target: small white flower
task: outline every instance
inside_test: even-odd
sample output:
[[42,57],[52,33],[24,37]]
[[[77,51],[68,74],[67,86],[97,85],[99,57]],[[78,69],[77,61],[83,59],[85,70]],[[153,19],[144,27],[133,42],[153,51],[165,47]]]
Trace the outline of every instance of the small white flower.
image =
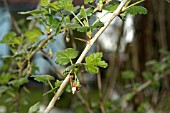
[[54,31],[52,30],[54,29],[50,28],[50,32]]
[[76,87],[72,87],[72,93],[74,94],[76,90]]

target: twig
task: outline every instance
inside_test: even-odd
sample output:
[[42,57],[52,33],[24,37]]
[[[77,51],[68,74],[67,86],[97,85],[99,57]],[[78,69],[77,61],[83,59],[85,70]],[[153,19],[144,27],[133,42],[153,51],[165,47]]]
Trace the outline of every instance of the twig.
[[[52,37],[56,35],[56,33],[54,33],[49,35],[48,35],[46,39],[44,39],[40,45],[32,52],[29,58],[31,59],[35,54],[37,52],[42,49],[42,48],[47,41],[48,43],[48,40],[52,38]],[[27,61],[27,59],[23,61],[22,65],[24,65]]]
[[88,113],[93,113],[93,112],[90,107],[89,105],[82,96],[78,93],[76,93],[77,97],[79,98],[83,105],[85,105],[86,109],[87,107]]
[[[115,17],[119,15],[120,14],[123,7],[126,3],[128,0],[122,0],[122,1],[115,11],[114,11],[112,15],[105,24],[95,35],[87,44],[85,48],[82,53],[78,59],[76,63],[81,63],[82,61],[85,57],[88,52],[94,43],[104,31],[109,25]],[[54,106],[55,103],[59,98],[63,92],[66,86],[69,81],[69,77],[70,79],[69,74],[64,80],[58,90],[54,96],[45,110],[44,113],[49,113]]]
[[97,77],[98,84],[99,94],[99,102],[102,113],[106,113],[105,108],[104,106],[102,96],[103,98],[102,94],[102,90],[101,81],[101,74],[99,70]]
[[57,74],[58,78],[60,79],[64,79],[64,76],[63,75],[58,69],[51,61],[47,55],[48,54],[44,51],[43,50],[43,54],[42,54],[44,58],[52,67]]

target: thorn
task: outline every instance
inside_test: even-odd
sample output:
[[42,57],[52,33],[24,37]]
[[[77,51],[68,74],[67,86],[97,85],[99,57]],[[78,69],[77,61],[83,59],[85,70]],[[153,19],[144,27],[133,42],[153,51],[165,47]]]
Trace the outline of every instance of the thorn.
[[75,39],[86,43],[87,41],[87,40],[79,38],[75,38]]

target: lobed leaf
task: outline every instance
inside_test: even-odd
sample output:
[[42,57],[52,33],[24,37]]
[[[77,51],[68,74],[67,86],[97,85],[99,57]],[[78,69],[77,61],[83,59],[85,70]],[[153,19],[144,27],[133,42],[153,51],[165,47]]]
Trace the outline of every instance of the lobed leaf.
[[49,2],[47,1],[49,0],[41,0],[41,6],[47,6]]
[[34,77],[35,78],[33,79],[39,82],[48,83],[48,81],[53,80],[54,80],[54,77],[49,75],[34,75],[30,77]]
[[24,77],[25,78],[21,78],[17,80],[17,79],[11,81],[8,83],[14,86],[14,87],[18,87],[24,84],[29,82],[28,78]]
[[26,38],[26,42],[28,42],[33,43],[37,41],[39,36],[43,35],[40,29],[36,28],[35,29],[27,31],[25,34]]
[[91,3],[95,0],[84,0],[85,5],[86,4]]
[[37,103],[30,107],[28,113],[36,113],[40,108],[40,102],[37,102]]
[[57,58],[56,59],[56,63],[60,65],[66,65],[71,62],[71,60],[76,58],[78,55],[78,51],[75,50],[71,48],[69,48],[67,49],[56,53]]
[[106,10],[110,12],[114,12],[117,8],[119,5],[120,4],[116,4],[112,5],[109,5],[104,7],[104,10]]
[[147,14],[147,9],[145,7],[139,6],[133,6],[129,8],[128,8],[126,12],[127,13],[132,15],[139,14]]
[[102,59],[102,55],[103,57],[102,52],[96,52],[98,53],[94,53],[87,57],[86,57],[85,61],[86,61],[85,67],[87,71],[93,74],[99,73],[98,72],[98,68],[99,70],[98,66],[99,67],[105,68],[109,65],[104,61]]
[[55,88],[56,86],[57,88],[61,86],[59,85],[61,85],[63,81],[56,80],[55,84]]

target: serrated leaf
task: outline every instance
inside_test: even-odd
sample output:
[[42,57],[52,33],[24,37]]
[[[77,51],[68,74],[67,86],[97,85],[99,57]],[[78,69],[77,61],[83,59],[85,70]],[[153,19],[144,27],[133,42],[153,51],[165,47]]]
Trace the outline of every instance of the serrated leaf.
[[40,29],[35,28],[35,29],[27,31],[25,34],[26,38],[26,42],[32,43],[36,42],[39,36],[43,35]]
[[128,70],[124,71],[122,73],[122,78],[125,79],[134,79],[135,78],[135,74],[134,71]]
[[16,33],[14,32],[10,32],[8,33],[4,36],[2,40],[0,40],[0,43],[4,43],[8,45],[11,44],[15,44],[13,41],[15,37],[16,39]]
[[102,52],[96,52],[98,53],[94,53],[87,57],[86,57],[85,61],[86,61],[85,67],[87,71],[93,74],[99,73],[98,72],[98,67],[102,67],[105,68],[109,65],[104,61],[102,59]]
[[48,83],[48,81],[53,80],[54,80],[54,77],[49,75],[34,75],[30,77],[34,77],[35,78],[33,79],[39,82]]
[[81,16],[85,18],[87,17],[87,15],[85,11],[84,6],[81,6],[80,13]]
[[54,2],[53,3],[49,3],[48,6],[50,8],[55,11],[59,11],[60,9],[61,8],[56,5],[58,3]]
[[63,81],[56,80],[55,84],[55,88],[56,86],[57,88],[61,86],[59,85],[61,85]]
[[49,0],[41,0],[41,6],[47,6],[49,2],[47,1]]
[[119,5],[120,4],[116,4],[112,5],[109,5],[104,7],[104,10],[106,10],[110,12],[114,12],[117,8]]
[[73,11],[74,7],[72,3],[67,4],[64,8],[65,10],[69,11]]
[[9,82],[9,84],[13,85],[14,87],[18,87],[24,84],[29,82],[28,78],[23,77],[25,78],[21,78],[18,80],[16,79]]
[[85,26],[82,26],[76,29],[78,30],[76,31],[83,32],[89,31],[89,27]]
[[132,15],[139,14],[147,14],[147,9],[145,7],[139,6],[133,6],[129,8],[128,8],[126,12],[127,13]]
[[74,30],[82,26],[78,25],[80,24],[74,23],[67,23],[66,26],[68,29]]
[[85,5],[86,4],[91,3],[95,0],[84,0]]
[[8,83],[11,79],[15,78],[15,76],[10,74],[11,73],[3,73],[5,74],[1,74],[0,77],[0,85],[3,85]]
[[98,22],[96,23],[92,26],[90,26],[91,29],[94,30],[92,29],[103,27],[105,25],[101,22]]
[[40,102],[37,102],[37,103],[30,107],[28,113],[36,113],[40,108]]
[[67,65],[70,61],[71,63],[71,60],[76,58],[78,55],[78,51],[75,50],[71,48],[69,48],[67,49],[56,53],[57,58],[56,59],[56,63],[60,65]]

